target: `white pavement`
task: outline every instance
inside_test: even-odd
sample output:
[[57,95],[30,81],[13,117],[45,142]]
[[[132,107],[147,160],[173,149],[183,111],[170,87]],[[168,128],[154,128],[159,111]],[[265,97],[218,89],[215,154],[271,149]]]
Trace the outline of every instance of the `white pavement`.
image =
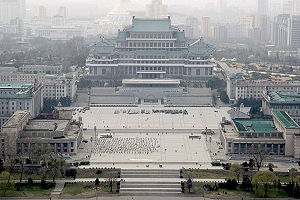
[[[125,107],[92,107],[84,113],[80,113],[76,112],[75,119],[77,119],[81,116],[84,124],[84,128],[91,129],[95,126],[99,129],[122,129],[126,130],[135,129],[155,129],[159,130],[170,129],[183,129],[181,130],[187,129],[204,130],[206,127],[210,129],[219,129],[219,122],[221,122],[223,117],[230,118],[227,112],[230,108],[228,107],[214,108],[216,107],[175,107],[153,106],[140,106],[131,108]],[[164,110],[187,110],[188,115],[179,114],[175,114],[153,113],[151,109]],[[137,111],[139,114],[127,114],[128,110]],[[151,114],[142,114],[141,112],[142,110],[149,111]]]
[[[90,160],[91,164],[119,163],[128,164],[133,163],[145,165],[151,163],[159,164],[160,163],[182,163],[191,164],[195,167],[201,167],[211,163],[211,159],[206,145],[205,138],[202,134],[193,134],[193,136],[197,136],[200,138],[190,138],[191,134],[158,133],[147,134],[128,133],[124,134],[113,134],[113,138],[101,138],[101,134],[97,137],[102,143],[97,143],[93,150],[93,153]],[[140,146],[137,142],[143,143]],[[109,148],[113,145],[113,149]],[[136,151],[132,151],[139,147]],[[154,166],[154,164],[150,166],[150,168]],[[193,163],[198,163],[197,166]],[[149,148],[153,146],[153,149]]]

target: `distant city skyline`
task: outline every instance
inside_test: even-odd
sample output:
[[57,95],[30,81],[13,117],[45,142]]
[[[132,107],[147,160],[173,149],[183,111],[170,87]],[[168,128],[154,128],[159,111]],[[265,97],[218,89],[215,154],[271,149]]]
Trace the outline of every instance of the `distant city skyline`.
[[[53,0],[49,1],[39,0],[27,0],[27,8],[33,12],[37,15],[38,11],[38,7],[41,5],[45,6],[50,16],[56,14],[58,7],[63,6],[68,7],[70,17],[84,17],[91,18],[105,15],[109,10],[113,8],[115,4],[117,4],[119,0],[115,0],[111,1],[107,0],[102,0],[98,1],[94,0]],[[172,7],[176,7],[182,5],[186,7],[190,7],[191,9],[200,8],[206,8],[210,9],[212,8],[216,8],[219,0],[189,0],[185,1],[173,0],[163,0],[163,4],[167,5],[171,8],[170,12],[173,12]],[[256,10],[257,5],[256,1],[251,0],[247,0],[242,3],[238,0],[226,0],[228,6],[232,6],[243,9],[248,9],[252,11]],[[145,11],[147,4],[151,3],[151,0],[130,0],[135,6],[136,10]]]

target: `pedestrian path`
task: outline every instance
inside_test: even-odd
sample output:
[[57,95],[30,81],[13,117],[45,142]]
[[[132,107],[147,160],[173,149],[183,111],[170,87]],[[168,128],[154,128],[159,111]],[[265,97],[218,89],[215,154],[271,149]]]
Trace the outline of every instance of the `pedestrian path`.
[[59,198],[62,191],[64,187],[66,181],[60,181],[56,182],[56,185],[54,189],[51,193],[51,197],[52,199],[55,198]]
[[132,196],[130,195],[139,196],[180,196],[181,192],[180,171],[178,170],[154,169],[121,169],[121,175],[120,194],[124,196]]

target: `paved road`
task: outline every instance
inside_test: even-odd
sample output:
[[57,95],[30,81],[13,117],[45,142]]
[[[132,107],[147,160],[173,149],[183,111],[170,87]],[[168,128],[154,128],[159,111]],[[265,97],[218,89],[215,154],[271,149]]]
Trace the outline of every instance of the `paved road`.
[[234,74],[243,72],[243,69],[241,68],[232,68],[228,66],[225,62],[217,62],[225,72],[227,75],[230,74]]
[[[62,199],[67,200],[80,200],[84,199],[93,200],[210,200],[209,198],[197,197],[156,197],[158,196],[152,197],[147,197],[139,196],[141,197],[123,196],[113,196],[111,197],[95,197],[87,198],[89,197],[75,198],[52,198],[50,199],[52,200]],[[0,199],[5,199],[9,200],[9,199],[13,200],[14,199],[18,200],[23,199],[27,199],[25,198],[24,197],[18,198],[1,198],[0,196]],[[49,199],[51,198],[36,198],[35,200],[42,200]],[[26,198],[28,199],[30,198]],[[240,197],[239,199],[241,199]]]

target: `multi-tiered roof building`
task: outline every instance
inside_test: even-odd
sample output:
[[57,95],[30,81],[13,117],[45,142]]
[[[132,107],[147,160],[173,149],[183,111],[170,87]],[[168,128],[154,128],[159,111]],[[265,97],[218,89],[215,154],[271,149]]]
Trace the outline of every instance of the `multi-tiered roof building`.
[[180,30],[176,27],[171,25],[171,21],[170,17],[165,19],[138,19],[133,16],[132,25],[119,32],[117,38],[113,40],[102,40],[101,44],[95,45],[91,47],[90,55],[87,59],[87,65],[90,69],[90,74],[95,77],[116,78],[132,78],[149,79],[168,78],[195,79],[206,80],[214,76],[213,69],[216,65],[210,58],[215,48],[205,43],[201,39],[195,40],[191,40],[185,37],[185,32]]

